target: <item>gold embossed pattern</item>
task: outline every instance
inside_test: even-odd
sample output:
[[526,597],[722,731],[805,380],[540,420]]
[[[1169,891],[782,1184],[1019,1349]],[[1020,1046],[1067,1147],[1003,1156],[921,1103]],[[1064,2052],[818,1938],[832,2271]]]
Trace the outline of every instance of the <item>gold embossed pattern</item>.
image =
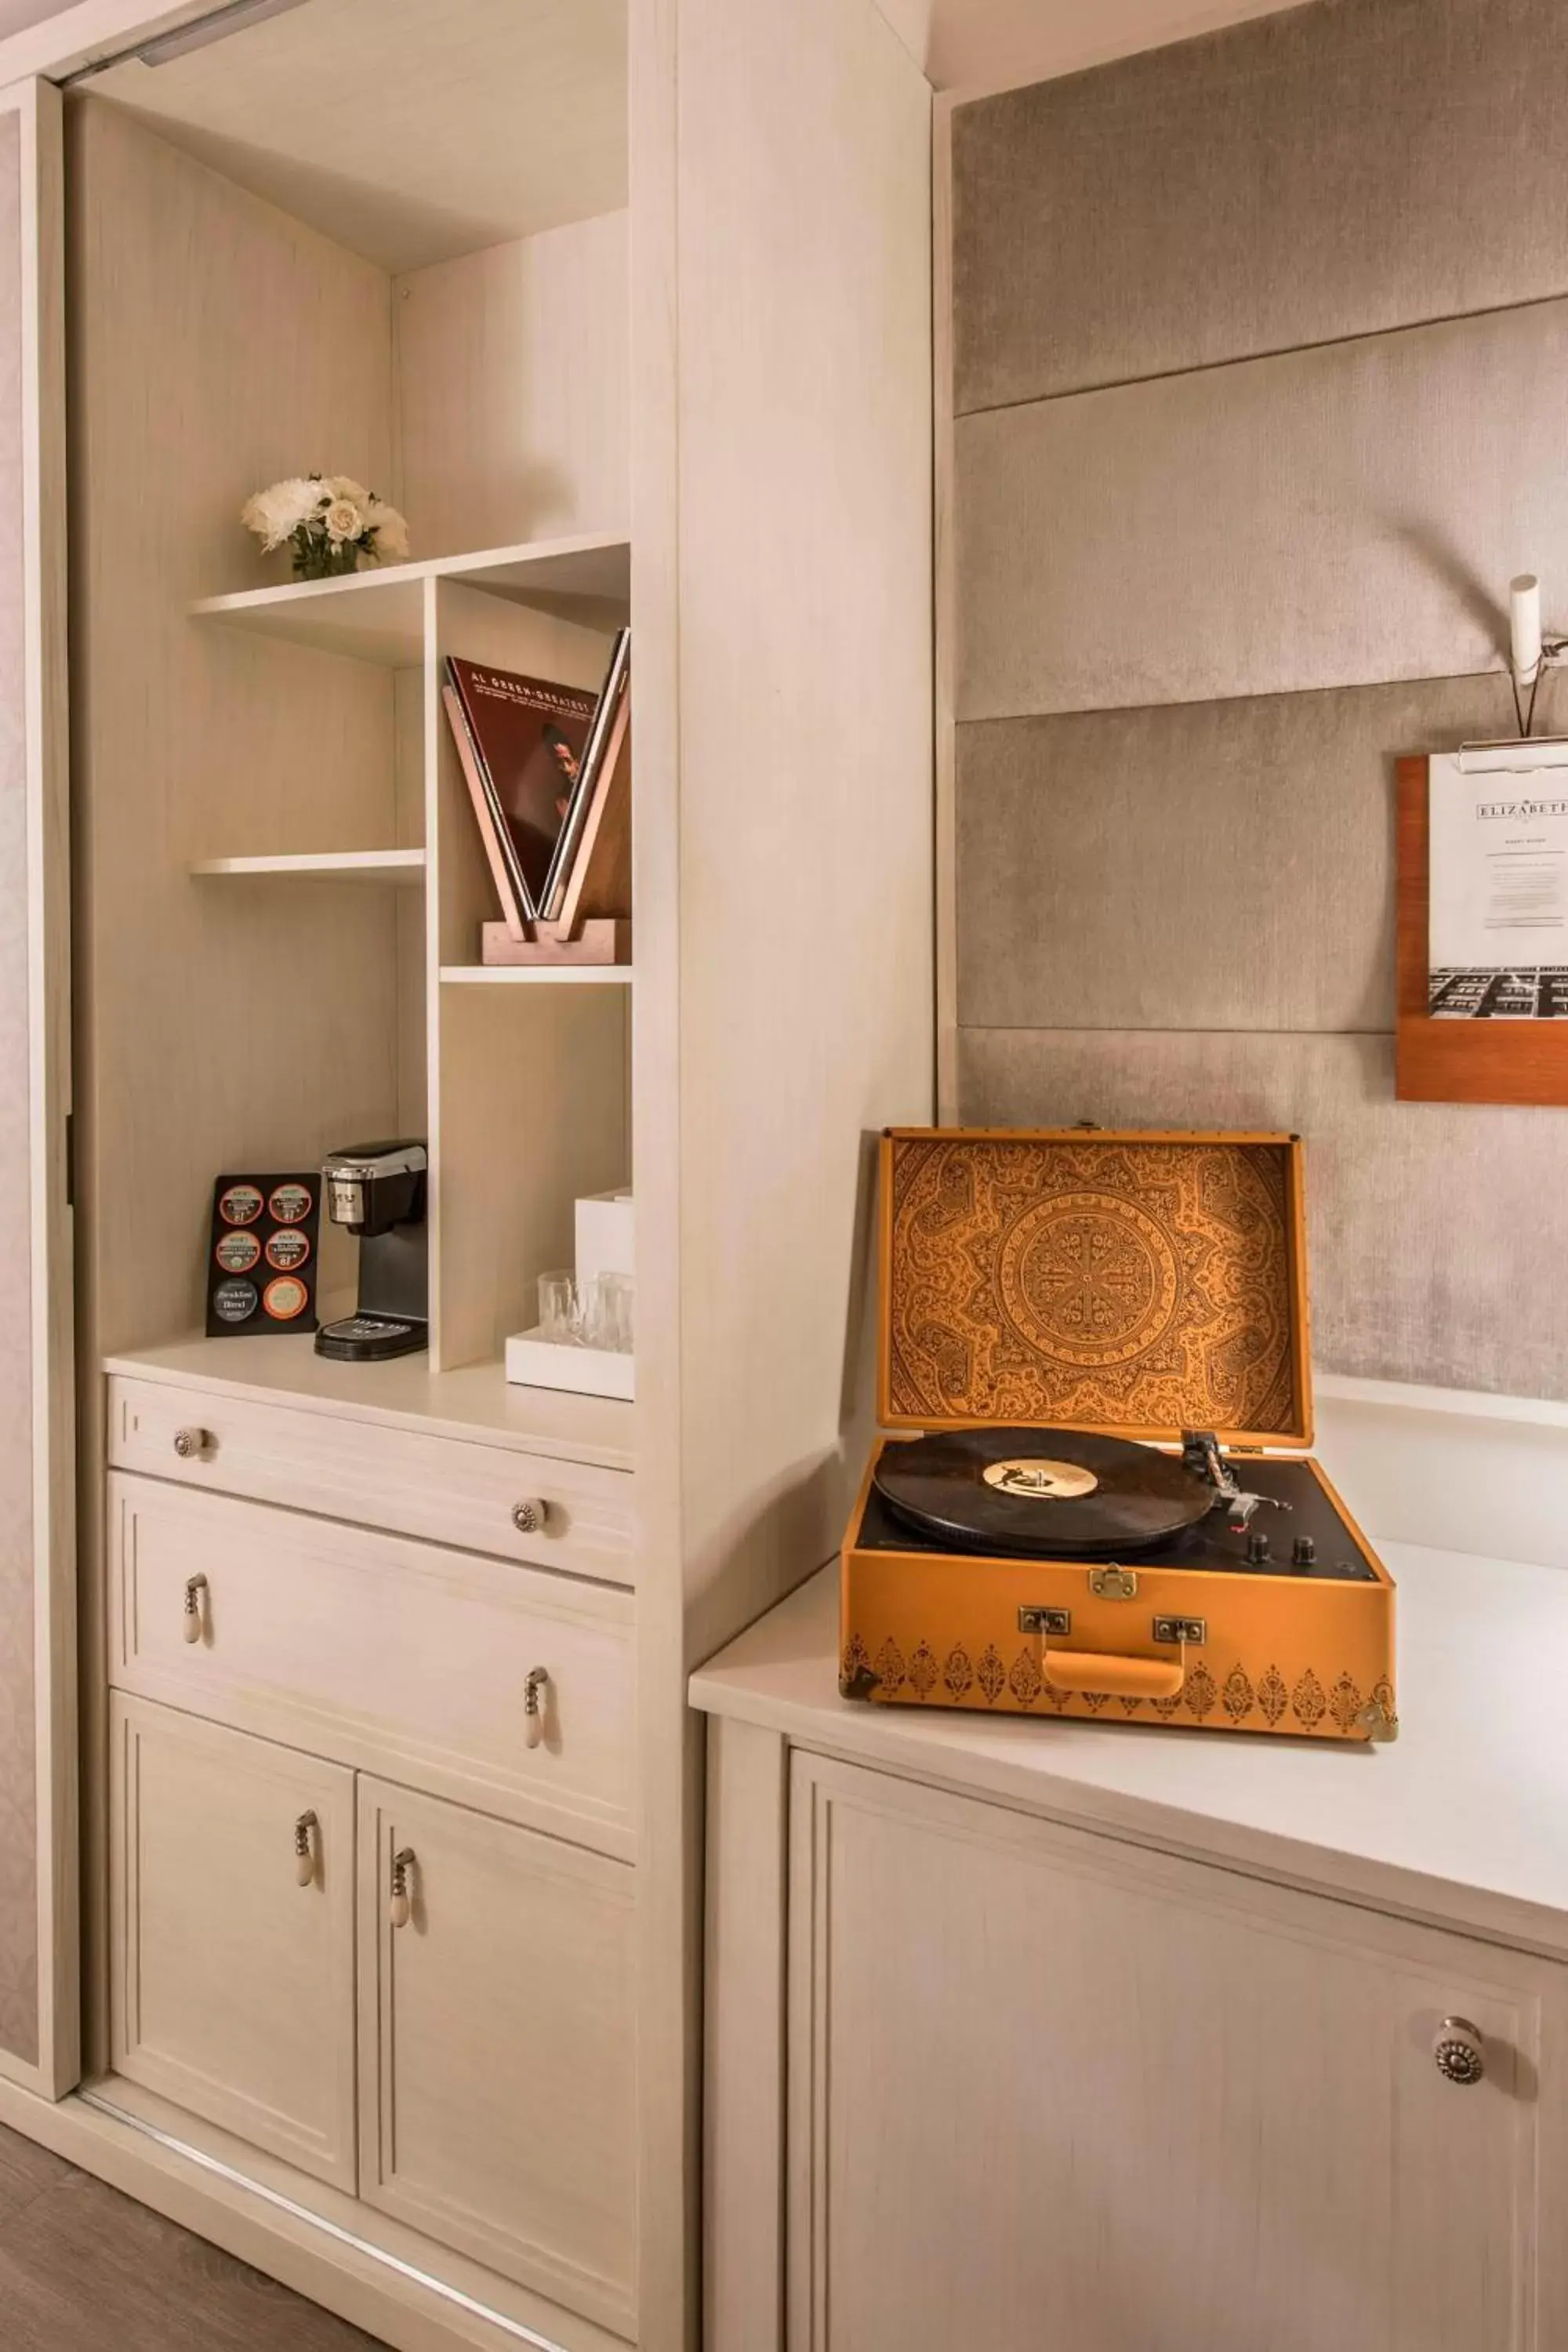
[[1287,1147],[1274,1142],[933,1135],[893,1139],[888,1276],[888,1412],[895,1421],[1067,1424],[1145,1431],[1193,1428],[1291,1433],[1301,1419],[1295,1387]]
[[[1010,1665],[992,1643],[974,1661],[961,1643],[942,1661],[928,1643],[921,1641],[909,1662],[889,1635],[873,1656],[858,1634],[853,1635],[841,1654],[839,1686],[844,1696],[973,1708],[1030,1714],[1038,1708],[1058,1716],[1098,1717],[1111,1704],[1109,1693],[1058,1691],[1046,1682],[1034,1647],[1019,1648]],[[1289,1686],[1272,1663],[1255,1685],[1241,1664],[1234,1664],[1221,1686],[1200,1659],[1186,1675],[1181,1692],[1169,1697],[1118,1696],[1114,1704],[1121,1717],[1204,1727],[1262,1730],[1350,1739],[1364,1738],[1363,1693],[1348,1670],[1342,1670],[1326,1697],[1323,1682],[1308,1665]],[[1395,1714],[1394,1693],[1386,1677],[1379,1676],[1369,1697],[1390,1718]]]

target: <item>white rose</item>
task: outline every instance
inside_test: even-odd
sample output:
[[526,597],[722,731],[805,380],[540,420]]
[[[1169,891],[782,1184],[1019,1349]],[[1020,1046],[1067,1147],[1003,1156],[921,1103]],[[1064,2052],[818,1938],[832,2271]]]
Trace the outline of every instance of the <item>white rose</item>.
[[342,476],[327,476],[321,478],[321,486],[330,496],[331,499],[351,501],[363,509],[371,502],[371,494],[364,486],[352,478]]
[[347,499],[336,499],[328,503],[321,519],[330,540],[335,544],[342,544],[359,538],[365,525],[358,506]]

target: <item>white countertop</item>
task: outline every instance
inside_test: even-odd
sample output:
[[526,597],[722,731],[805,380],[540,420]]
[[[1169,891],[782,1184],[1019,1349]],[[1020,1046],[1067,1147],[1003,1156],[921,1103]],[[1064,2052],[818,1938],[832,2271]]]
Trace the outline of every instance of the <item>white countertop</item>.
[[837,1564],[823,1570],[691,1677],[695,1706],[782,1733],[794,1744],[857,1759],[1184,1853],[1214,1859],[1568,1958],[1568,1571],[1395,1544],[1378,1547],[1398,1586],[1399,1740],[1380,1747],[1086,1722],[1046,1721],[844,1701],[837,1693]]

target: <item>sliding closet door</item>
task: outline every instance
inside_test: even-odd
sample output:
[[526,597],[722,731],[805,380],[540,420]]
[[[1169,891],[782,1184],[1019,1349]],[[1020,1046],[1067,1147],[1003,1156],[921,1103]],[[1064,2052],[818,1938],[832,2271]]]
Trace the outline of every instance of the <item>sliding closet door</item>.
[[77,2079],[79,2039],[71,1255],[67,1125],[69,1081],[68,804],[65,703],[63,282],[60,96],[51,86],[34,82],[0,92],[0,2073],[56,2096]]

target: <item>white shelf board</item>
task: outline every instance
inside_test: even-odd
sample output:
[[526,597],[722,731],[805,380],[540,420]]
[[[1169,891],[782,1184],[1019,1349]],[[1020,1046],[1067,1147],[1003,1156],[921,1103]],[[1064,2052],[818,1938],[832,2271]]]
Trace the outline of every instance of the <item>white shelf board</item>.
[[266,877],[388,883],[418,887],[425,880],[427,856],[422,847],[383,850],[233,857],[205,860],[191,866],[191,875],[201,877]]
[[440,970],[441,983],[455,985],[632,985],[635,968],[627,965],[565,965],[492,966],[481,965],[442,966]]
[[416,666],[423,657],[424,590],[426,580],[455,579],[524,604],[533,599],[583,598],[625,605],[629,598],[630,547],[625,537],[592,534],[567,539],[544,541],[372,570],[323,582],[297,583],[201,600],[189,608],[193,618],[214,619],[289,642],[394,667]]

